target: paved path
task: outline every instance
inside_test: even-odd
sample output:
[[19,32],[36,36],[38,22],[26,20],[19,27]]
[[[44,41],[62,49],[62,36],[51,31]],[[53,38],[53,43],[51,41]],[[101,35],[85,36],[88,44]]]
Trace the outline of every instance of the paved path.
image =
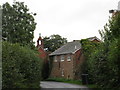
[[68,89],[72,88],[74,90],[88,90],[88,88],[87,87],[78,85],[65,83],[60,82],[46,81],[41,81],[41,82],[40,86],[45,89],[46,88],[50,88],[48,89],[53,88],[54,89],[55,88],[60,89],[64,88]]

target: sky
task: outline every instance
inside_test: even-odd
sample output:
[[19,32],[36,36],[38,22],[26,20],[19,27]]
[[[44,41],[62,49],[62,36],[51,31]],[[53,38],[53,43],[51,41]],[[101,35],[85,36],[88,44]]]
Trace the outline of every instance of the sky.
[[[39,33],[41,33],[41,36],[46,37],[44,36],[49,36],[54,34],[58,34],[65,38],[67,38],[68,41],[77,40],[83,39],[95,36],[97,36],[99,39],[100,37],[98,30],[102,30],[105,24],[108,22],[109,16],[111,16],[111,13],[110,15],[109,10],[113,9],[117,9],[118,3],[119,0],[17,0],[15,1],[25,2],[25,6],[26,4],[30,10],[30,12],[37,13],[37,14],[35,17],[35,21],[37,24],[34,34],[34,39],[35,43],[38,37],[39,37]],[[15,0],[2,0],[0,3],[1,4],[7,2],[11,3]]]

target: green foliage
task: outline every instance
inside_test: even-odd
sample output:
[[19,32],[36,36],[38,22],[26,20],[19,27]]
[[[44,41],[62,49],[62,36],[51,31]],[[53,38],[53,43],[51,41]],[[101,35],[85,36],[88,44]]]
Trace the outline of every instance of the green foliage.
[[92,42],[87,39],[83,39],[80,41],[82,45],[83,52],[86,58],[89,58],[90,57],[90,53],[97,49],[97,46],[100,44],[97,42]]
[[114,39],[114,42],[113,40],[109,47],[108,57],[108,61],[110,72],[110,81],[109,79],[110,86],[116,87],[120,87],[120,81],[119,83],[120,79],[120,75],[119,77],[120,73],[120,38],[118,39]]
[[109,20],[109,23],[104,26],[104,30],[99,31],[99,32],[101,36],[105,42],[109,42],[113,40],[115,39],[113,38],[120,38],[120,12],[116,12],[118,13],[113,17],[112,16]]
[[112,37],[115,38],[120,38],[120,12],[119,12],[115,15],[117,16],[112,17],[111,21],[109,23],[109,31],[110,29],[109,33],[110,32]]
[[[49,78],[45,81],[51,81],[60,82],[73,84],[82,85],[82,81],[80,80],[74,80],[62,78]],[[97,88],[98,86],[97,85],[89,84],[85,86],[89,87],[87,88]]]
[[2,70],[2,87],[5,88],[39,88],[39,84],[41,79],[41,69],[42,63],[39,57],[38,58],[38,53],[37,53],[34,51],[26,47],[23,47],[18,44],[12,44],[7,42],[3,42],[2,45],[3,48],[2,53],[2,67],[3,65]]
[[[110,18],[109,22],[104,28],[104,30],[100,31],[101,37],[103,38],[104,42],[97,46],[96,49],[93,50],[90,49],[94,47],[91,47],[88,43],[85,44],[88,44],[87,46],[89,45],[90,46],[86,49],[84,49],[85,48],[87,47],[85,46],[83,44],[83,49],[85,50],[86,53],[85,54],[87,58],[86,62],[87,68],[88,73],[91,81],[96,84],[100,86],[100,87],[107,88],[120,88],[120,81],[119,83],[120,79],[120,13],[118,12],[114,17]],[[89,53],[90,52],[92,53]]]
[[82,85],[82,82],[79,80],[74,80],[62,78],[49,78],[45,81],[52,81],[61,82],[74,84]]
[[45,37],[43,38],[44,42],[44,46],[48,51],[53,52],[54,51],[66,43],[67,43],[67,42],[66,38],[63,38],[59,35],[52,35],[49,37]]
[[106,84],[108,81],[109,77],[106,77],[107,74],[108,76],[109,70],[107,67],[108,67],[108,64],[106,60],[107,60],[107,52],[105,51],[107,51],[104,45],[101,44],[100,48],[99,46],[97,50],[91,53],[91,57],[89,59],[88,63],[89,63],[88,67],[90,68],[88,71],[90,75],[91,80],[93,80],[93,82],[101,86],[106,85]]
[[108,88],[119,87],[120,85],[119,80],[120,82],[120,76],[119,78],[120,70],[119,72],[120,68],[120,60],[119,62],[120,58],[120,50],[119,52],[120,48],[120,41],[119,43],[120,39],[117,39],[113,42],[109,44],[111,45],[107,46],[106,47],[106,43],[100,45],[102,46],[98,47],[98,49],[93,52],[92,53],[90,58],[89,59],[88,64],[89,62],[88,67],[89,67],[88,72],[92,81],[98,85],[102,87]]
[[44,80],[48,78],[50,74],[50,70],[49,72],[50,68],[49,65],[49,61],[45,62],[44,61],[42,68],[42,79]]
[[98,47],[100,44],[101,43],[96,42],[92,42],[87,39],[83,39],[79,42],[82,44],[82,51],[85,57],[85,60],[81,67],[82,69],[82,73],[88,73],[88,72],[89,67],[88,69],[89,62],[88,64],[89,60],[90,56],[91,58],[91,53],[95,51]]
[[25,6],[23,2],[15,2],[13,3],[15,4],[11,5],[8,3],[3,4],[2,7],[2,13],[3,11],[2,16],[2,37],[5,38],[3,39],[12,43],[20,43],[22,45],[30,45],[28,46],[33,47],[34,30],[35,30],[36,24],[34,21],[34,18],[32,14],[33,13],[29,13],[29,9],[28,9],[26,4]]

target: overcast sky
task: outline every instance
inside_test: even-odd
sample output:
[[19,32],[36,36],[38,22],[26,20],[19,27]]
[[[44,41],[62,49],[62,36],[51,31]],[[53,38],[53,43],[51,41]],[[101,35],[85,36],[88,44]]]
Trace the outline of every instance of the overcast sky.
[[[100,37],[98,30],[104,29],[103,28],[103,27],[108,21],[109,15],[110,17],[109,10],[112,9],[117,9],[118,3],[119,0],[15,0],[18,1],[24,1],[26,5],[27,5],[31,12],[37,13],[37,16],[35,16],[35,20],[37,23],[36,29],[34,35],[34,41],[36,41],[39,36],[39,34],[40,32],[42,36],[49,36],[53,34],[58,34],[68,39],[68,41],[77,40],[94,36]],[[2,0],[2,3],[7,2],[11,3],[14,1],[12,0]]]

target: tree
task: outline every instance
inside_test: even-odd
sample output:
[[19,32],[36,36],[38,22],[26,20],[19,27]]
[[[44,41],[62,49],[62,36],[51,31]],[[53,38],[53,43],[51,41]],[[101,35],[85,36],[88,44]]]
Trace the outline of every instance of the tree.
[[2,54],[2,87],[3,89],[8,88],[39,88],[39,86],[41,78],[42,58],[41,60],[38,56],[39,53],[27,47],[20,46],[20,44],[14,44],[7,42],[3,42],[2,45],[3,49]]
[[52,35],[49,37],[44,37],[43,39],[44,43],[44,47],[47,48],[45,49],[51,52],[55,51],[57,49],[66,43],[67,43],[67,39],[66,38],[62,38],[60,35]]
[[[98,42],[92,42],[87,39],[82,39],[80,42],[82,46],[82,52],[84,54],[85,61],[80,65],[80,71],[82,71],[83,75],[85,73],[89,74],[89,83],[93,83],[93,78],[91,78],[91,73],[89,73],[89,69],[91,69],[90,64],[91,63],[91,60],[90,60],[92,56],[92,53],[94,53],[98,48],[102,44],[100,42],[98,43]],[[93,59],[92,60],[93,60]]]
[[117,12],[114,16],[109,19],[109,23],[105,25],[104,30],[100,31],[101,37],[103,38],[104,42],[102,43],[101,44],[96,50],[91,52],[90,57],[88,59],[88,64],[89,70],[88,70],[91,80],[93,80],[95,84],[96,84],[102,87],[107,88],[114,88],[112,87],[120,88],[120,75],[119,77],[120,73],[120,12]]
[[28,12],[30,10],[26,7],[28,6],[23,4],[25,3],[21,2],[15,2],[13,3],[15,4],[11,5],[8,3],[3,4],[2,7],[3,14],[2,15],[2,37],[3,39],[12,43],[20,43],[22,45],[26,45],[33,46],[34,31],[36,26],[36,23],[34,21],[34,17],[32,16],[36,15]]
[[108,23],[104,26],[104,30],[100,30],[99,32],[104,41],[107,42],[109,41],[110,42],[116,38],[120,38],[120,12],[117,12],[116,15],[110,18],[109,19],[109,23]]

